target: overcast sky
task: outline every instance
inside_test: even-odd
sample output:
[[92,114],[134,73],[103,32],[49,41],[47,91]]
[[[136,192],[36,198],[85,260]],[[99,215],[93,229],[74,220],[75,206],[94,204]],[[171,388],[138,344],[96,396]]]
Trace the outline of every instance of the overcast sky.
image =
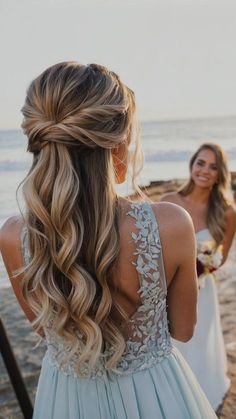
[[136,92],[139,108],[139,112],[141,120],[153,120],[232,115],[236,115],[236,0],[230,0],[4,0],[0,0],[0,76],[0,129],[19,128],[21,121],[20,109],[24,100],[26,88],[30,81],[48,66],[60,61],[75,60],[85,63],[96,62],[106,65],[120,74],[123,80]]

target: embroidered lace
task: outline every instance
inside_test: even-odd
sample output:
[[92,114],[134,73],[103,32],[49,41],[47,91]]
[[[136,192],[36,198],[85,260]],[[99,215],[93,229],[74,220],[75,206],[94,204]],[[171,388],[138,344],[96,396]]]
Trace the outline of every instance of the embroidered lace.
[[[108,373],[128,374],[149,368],[154,364],[160,362],[171,353],[172,346],[168,329],[168,325],[166,307],[166,285],[159,232],[155,216],[151,206],[147,203],[131,204],[130,211],[126,214],[135,220],[135,232],[132,233],[132,239],[135,243],[136,249],[134,254],[136,258],[135,264],[140,280],[140,288],[138,292],[140,296],[141,303],[129,320],[125,330],[126,342],[125,350],[117,365],[116,370]],[[80,354],[75,352],[72,357],[68,357],[68,352],[69,348],[65,338],[59,337],[49,325],[45,330],[45,334],[47,343],[47,351],[46,356],[54,366],[69,375],[77,376],[77,361]],[[110,351],[106,349],[93,371],[88,375],[92,378],[105,376],[107,372],[104,366],[105,360]],[[22,233],[22,242],[24,261],[26,265],[29,261],[29,254],[27,242],[27,231],[24,226]],[[85,364],[84,371],[86,377],[89,373]]]

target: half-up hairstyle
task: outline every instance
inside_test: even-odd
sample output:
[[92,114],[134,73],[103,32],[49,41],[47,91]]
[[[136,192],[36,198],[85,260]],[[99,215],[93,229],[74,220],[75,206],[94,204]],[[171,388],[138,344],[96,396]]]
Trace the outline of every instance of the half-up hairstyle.
[[[52,323],[54,331],[69,341],[71,356],[76,350],[80,354],[78,368],[79,373],[84,364],[90,369],[94,366],[105,347],[109,347],[111,355],[107,362],[107,368],[114,368],[124,349],[125,343],[121,332],[112,315],[113,310],[118,308],[113,301],[109,287],[109,278],[119,252],[118,214],[118,205],[114,188],[115,178],[112,156],[112,149],[122,144],[131,134],[135,110],[135,101],[133,92],[122,83],[117,75],[104,67],[94,64],[86,66],[73,62],[65,62],[50,67],[31,83],[22,112],[24,116],[22,127],[28,138],[28,150],[33,153],[33,163],[31,169],[23,183],[23,192],[26,204],[26,223],[29,239],[30,262],[25,271],[23,283],[23,293],[36,315],[35,326],[40,328]],[[137,138],[136,147],[136,154],[138,154],[139,142]]]
[[[215,240],[217,247],[222,242],[225,234],[226,226],[226,211],[229,206],[229,202],[227,198],[227,193],[230,187],[230,173],[228,167],[227,158],[225,153],[221,147],[217,144],[211,143],[203,143],[198,149],[191,158],[189,164],[190,173],[191,173],[193,165],[199,154],[203,150],[210,150],[215,154],[218,177],[217,182],[213,186],[210,193],[207,214],[207,225],[212,236]],[[178,191],[180,195],[185,196],[191,193],[194,187],[194,182],[191,177],[186,184]]]

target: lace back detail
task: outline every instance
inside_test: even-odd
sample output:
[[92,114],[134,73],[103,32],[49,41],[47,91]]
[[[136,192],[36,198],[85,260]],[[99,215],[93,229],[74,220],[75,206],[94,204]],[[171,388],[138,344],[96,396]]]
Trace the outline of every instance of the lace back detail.
[[165,293],[167,291],[163,261],[162,256],[162,251],[159,232],[157,222],[151,206],[146,203],[141,205],[135,204],[131,205],[131,211],[129,211],[127,215],[131,216],[136,220],[135,225],[138,231],[137,233],[132,233],[132,238],[136,245],[136,250],[134,254],[137,258],[136,262],[133,262],[140,277],[141,286],[139,291],[142,301],[152,294],[152,287],[157,285],[162,288]]
[[[140,297],[141,303],[129,320],[125,329],[126,345],[124,352],[117,365],[116,369],[107,371],[105,367],[107,357],[109,357],[111,349],[107,348],[100,358],[96,366],[93,370],[88,372],[85,364],[84,376],[92,378],[100,377],[104,379],[109,372],[109,375],[116,374],[125,375],[146,369],[161,361],[169,355],[172,349],[171,341],[168,329],[168,325],[166,307],[166,285],[161,245],[157,222],[151,206],[146,203],[131,204],[130,211],[126,214],[135,220],[135,232],[132,232],[131,240],[135,242],[134,263],[140,279],[140,287],[138,291]],[[58,336],[50,325],[44,329],[48,347],[46,355],[49,362],[56,368],[68,375],[78,376],[77,366],[80,353],[76,352],[70,357],[68,357],[68,343],[65,338]],[[22,248],[25,264],[29,262],[27,229],[22,230]],[[80,338],[79,329],[76,335]]]
[[28,234],[26,225],[24,224],[22,228],[20,237],[21,241],[21,247],[22,259],[24,266],[27,266],[29,264],[30,260],[29,248],[28,243]]
[[145,202],[140,204],[131,204],[131,210],[126,214],[135,219],[135,225],[137,232],[132,234],[132,238],[136,245],[136,249],[134,253],[136,260],[134,264],[139,275],[140,281],[140,288],[138,292],[140,294],[141,304],[129,321],[126,333],[128,337],[126,341],[126,348],[118,365],[118,370],[124,373],[145,369],[160,361],[169,354],[172,348],[168,328],[166,305],[166,284],[160,239],[157,222],[151,206]]

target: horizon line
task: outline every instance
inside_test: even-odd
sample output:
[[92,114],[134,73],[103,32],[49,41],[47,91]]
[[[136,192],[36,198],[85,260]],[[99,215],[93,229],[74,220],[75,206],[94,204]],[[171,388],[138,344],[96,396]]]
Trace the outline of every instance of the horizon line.
[[[140,124],[162,123],[181,122],[185,122],[203,120],[211,120],[232,118],[236,118],[236,114],[228,114],[226,115],[222,115],[202,116],[190,117],[170,118],[164,118],[156,119],[152,118],[148,119],[149,118],[144,118],[140,119]],[[22,131],[20,127],[16,128],[17,127],[11,128],[1,128],[0,126],[0,131],[4,132],[5,131]]]

